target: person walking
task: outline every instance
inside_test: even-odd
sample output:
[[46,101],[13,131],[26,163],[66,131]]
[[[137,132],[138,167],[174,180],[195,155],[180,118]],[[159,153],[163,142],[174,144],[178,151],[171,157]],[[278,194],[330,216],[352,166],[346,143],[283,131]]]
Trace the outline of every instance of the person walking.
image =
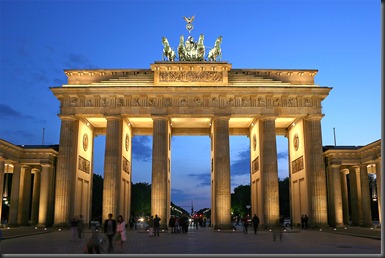
[[70,229],[71,235],[70,240],[72,241],[76,241],[78,237],[77,229],[78,225],[78,219],[75,215],[75,217],[73,217],[70,223]]
[[161,218],[156,214],[154,218],[154,222],[153,220],[154,226],[154,236],[158,236],[159,238],[160,222]]
[[82,239],[82,233],[84,228],[84,224],[83,217],[84,216],[80,215],[77,223],[77,228],[78,238],[81,239]]
[[255,213],[252,219],[253,226],[254,230],[254,233],[257,234],[258,227],[260,222],[259,218]]
[[120,252],[123,252],[123,246],[126,240],[126,232],[125,227],[126,229],[126,224],[124,220],[122,215],[120,215],[118,216],[116,232],[118,237],[118,241],[117,241],[120,247]]
[[244,234],[248,234],[248,228],[249,224],[248,220],[249,216],[247,215],[246,214],[243,218],[243,232]]
[[114,251],[113,250],[113,238],[116,233],[117,223],[115,222],[117,221],[112,218],[113,217],[112,213],[109,213],[108,215],[108,219],[105,220],[104,225],[104,232],[107,236],[109,244],[108,248],[108,252]]

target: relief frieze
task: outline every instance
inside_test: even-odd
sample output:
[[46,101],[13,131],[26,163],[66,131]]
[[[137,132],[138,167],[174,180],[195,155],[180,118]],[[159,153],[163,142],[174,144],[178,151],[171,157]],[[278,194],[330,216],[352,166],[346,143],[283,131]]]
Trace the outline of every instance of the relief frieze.
[[253,174],[259,171],[259,156],[253,160],[252,163],[252,174]]
[[90,167],[91,169],[90,163],[91,162],[81,156],[79,156],[78,163],[78,169],[84,172],[89,174],[90,172]]
[[304,163],[303,156],[300,157],[292,161],[292,172],[293,174],[300,171],[304,169]]
[[222,72],[210,71],[160,71],[159,74],[159,81],[162,82],[222,82],[223,80],[223,74]]
[[127,173],[128,175],[130,172],[130,161],[128,160],[123,156],[123,164],[122,168],[123,166],[123,171]]
[[265,107],[269,108],[280,107],[320,107],[320,100],[309,97],[301,98],[303,97],[271,96],[248,96],[209,96],[199,95],[187,97],[185,96],[177,96],[173,97],[157,95],[153,96],[133,95],[124,95],[126,96],[112,97],[102,97],[98,96],[92,97],[70,97],[63,99],[62,103],[64,107],[136,107],[204,107]]

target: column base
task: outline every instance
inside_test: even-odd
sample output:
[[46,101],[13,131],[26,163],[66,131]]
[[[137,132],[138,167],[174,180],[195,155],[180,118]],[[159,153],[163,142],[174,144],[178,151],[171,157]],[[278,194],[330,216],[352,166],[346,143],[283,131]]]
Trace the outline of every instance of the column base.
[[235,227],[231,224],[218,224],[214,225],[213,229],[216,230],[233,230],[234,228]]

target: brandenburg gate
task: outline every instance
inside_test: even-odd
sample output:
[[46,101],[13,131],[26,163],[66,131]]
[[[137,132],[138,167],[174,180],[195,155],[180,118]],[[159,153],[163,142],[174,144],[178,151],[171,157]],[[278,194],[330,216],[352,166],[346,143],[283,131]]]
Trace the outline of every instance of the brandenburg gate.
[[230,63],[222,61],[177,61],[163,60],[151,64],[150,69],[113,69],[65,70],[68,80],[68,84],[50,88],[61,104],[59,116],[61,120],[60,147],[57,164],[54,221],[55,225],[67,224],[74,215],[82,214],[89,218],[92,192],[93,142],[94,137],[101,134],[106,135],[103,198],[103,219],[107,218],[107,213],[120,214],[127,218],[130,214],[132,166],[132,138],[136,135],[153,135],[151,210],[151,215],[158,214],[166,224],[170,215],[170,182],[171,137],[175,135],[205,135],[211,138],[211,222],[215,229],[232,228],[231,208],[229,135],[244,135],[250,138],[251,176],[251,213],[259,215],[262,225],[271,225],[279,220],[279,204],[276,135],[283,135],[288,138],[293,222],[300,222],[300,215],[306,213],[314,225],[327,224],[327,193],[321,134],[322,102],[332,88],[315,84],[314,80],[317,70],[263,69],[233,69]]

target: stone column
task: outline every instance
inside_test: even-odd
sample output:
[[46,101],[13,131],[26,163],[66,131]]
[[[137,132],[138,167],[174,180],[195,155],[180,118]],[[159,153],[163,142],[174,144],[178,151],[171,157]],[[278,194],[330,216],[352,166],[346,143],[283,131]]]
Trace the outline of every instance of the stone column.
[[73,205],[75,177],[77,165],[77,153],[78,121],[73,116],[61,116],[61,124],[60,141],[59,143],[60,147],[57,160],[56,180],[55,189],[55,201],[54,222],[56,226],[67,226],[69,223],[74,209]]
[[262,223],[266,226],[279,224],[279,195],[278,176],[277,153],[276,144],[275,117],[265,117],[260,120],[259,125],[260,166],[262,194],[262,202],[263,218]]
[[213,118],[213,141],[214,183],[214,194],[213,198],[215,199],[215,214],[211,214],[215,217],[215,222],[214,229],[232,229],[231,216],[231,202],[230,167],[229,133],[229,117],[225,116]]
[[41,171],[37,169],[34,169],[33,172],[34,178],[33,183],[32,198],[31,217],[31,224],[34,225],[38,224],[39,201],[40,197],[41,177]]
[[0,213],[0,224],[2,224],[1,217],[2,219],[2,207],[4,202],[3,199],[3,195],[4,191],[3,186],[3,182],[6,182],[5,178],[4,174],[5,176],[4,170],[5,172],[5,161],[4,159],[0,157],[0,179],[2,179],[0,183],[0,192],[1,196]]
[[353,226],[359,226],[359,220],[360,222],[359,215],[359,204],[358,189],[357,172],[357,168],[355,167],[349,167],[349,176],[350,196],[351,218],[351,222]]
[[12,178],[12,185],[10,197],[10,205],[9,216],[8,225],[11,226],[15,226],[19,224],[18,220],[19,208],[19,204],[18,206],[20,195],[20,189],[21,169],[21,164],[15,162],[14,166]]
[[167,220],[168,212],[170,205],[169,199],[168,197],[170,194],[168,186],[168,163],[169,129],[169,120],[167,117],[155,116],[153,118],[153,139],[152,162],[152,177],[151,200],[151,215],[155,216],[156,215],[161,218],[161,228],[167,228]]
[[367,227],[371,227],[372,225],[371,201],[371,198],[369,185],[369,181],[367,169],[367,165],[365,164],[361,164],[360,167],[360,173],[361,193],[361,198],[362,218],[362,226]]
[[51,194],[54,190],[53,186],[50,182],[52,181],[53,175],[52,169],[53,171],[53,169],[51,165],[47,163],[43,163],[42,165],[41,163],[42,168],[41,177],[41,186],[39,200],[38,226],[45,227],[50,225],[50,222],[52,222],[52,218],[50,218],[50,210],[51,212],[53,206],[52,199],[52,194]]
[[309,182],[308,186],[310,195],[308,199],[310,210],[310,216],[309,214],[310,223],[314,226],[327,226],[327,195],[325,169],[324,165],[322,144],[321,125],[320,121],[322,117],[321,115],[317,116],[311,116],[305,119],[304,120],[304,128],[305,162],[306,173],[309,178]]
[[349,217],[349,204],[348,191],[346,174],[346,169],[342,170],[341,170],[340,174],[341,188],[342,201],[343,217],[343,223],[344,225],[348,225],[350,224]]
[[29,212],[30,208],[31,186],[31,181],[32,183],[31,172],[32,168],[28,166],[22,166],[22,170],[20,186],[21,190],[20,192],[19,205],[19,220],[20,224],[25,226],[29,225]]
[[381,226],[382,224],[382,212],[381,208],[382,192],[382,181],[381,174],[383,173],[381,165],[381,159],[377,159],[375,162],[376,168],[376,181],[377,193],[378,199],[377,197],[378,206],[379,222]]
[[120,202],[120,192],[121,165],[122,159],[121,155],[122,149],[122,118],[118,116],[106,116],[107,122],[106,140],[105,155],[104,174],[103,197],[103,220],[107,219],[109,213],[112,213],[114,218],[116,219],[118,215],[118,206]]
[[330,199],[329,197],[330,205],[330,216],[329,220],[330,226],[334,226],[334,227],[343,225],[343,216],[342,195],[341,186],[340,165],[338,164],[332,164],[329,169],[331,172],[330,176],[329,193]]

